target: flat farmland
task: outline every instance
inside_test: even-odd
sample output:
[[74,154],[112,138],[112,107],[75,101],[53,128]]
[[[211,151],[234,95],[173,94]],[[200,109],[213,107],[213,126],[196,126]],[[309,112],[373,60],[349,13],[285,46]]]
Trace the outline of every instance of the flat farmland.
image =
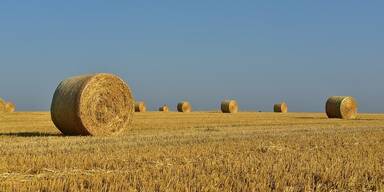
[[65,137],[52,125],[49,112],[19,112],[3,114],[0,118],[0,191],[384,191],[384,114],[360,114],[357,120],[327,119],[324,113],[289,113],[285,114],[244,112],[235,114],[224,114],[216,112],[170,113],[151,112],[135,114],[133,126],[121,135],[113,137]]

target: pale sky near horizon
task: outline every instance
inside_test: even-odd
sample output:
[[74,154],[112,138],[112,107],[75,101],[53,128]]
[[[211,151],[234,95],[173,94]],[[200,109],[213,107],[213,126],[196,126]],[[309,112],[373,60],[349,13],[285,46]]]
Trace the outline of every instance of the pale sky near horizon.
[[49,110],[52,96],[58,83],[67,77],[87,73],[108,72],[120,75],[131,87],[137,100],[145,100],[150,109],[156,109],[163,104],[169,104],[173,109],[178,101],[189,100],[196,110],[205,110],[216,109],[222,99],[229,98],[237,99],[242,110],[271,111],[274,103],[283,100],[287,102],[291,111],[324,111],[326,97],[333,95],[353,95],[359,103],[359,110],[363,112],[384,112],[384,92],[383,88],[384,76],[384,22],[383,1],[330,1],[207,1],[89,1],[16,1],[6,0],[0,2],[0,97],[15,102],[19,110]]

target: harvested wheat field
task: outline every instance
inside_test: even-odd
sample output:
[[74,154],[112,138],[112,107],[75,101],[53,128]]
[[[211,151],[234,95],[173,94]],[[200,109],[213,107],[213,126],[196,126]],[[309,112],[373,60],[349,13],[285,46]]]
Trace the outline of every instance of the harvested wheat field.
[[286,114],[264,113],[245,113],[227,114],[212,112],[199,113],[153,112],[136,114],[132,128],[125,131],[122,136],[108,137],[64,137],[52,124],[49,113],[27,113],[17,112],[4,114],[0,122],[0,191],[167,191],[350,191],[384,191],[384,115],[362,114],[355,120],[328,119],[324,113],[292,113]]

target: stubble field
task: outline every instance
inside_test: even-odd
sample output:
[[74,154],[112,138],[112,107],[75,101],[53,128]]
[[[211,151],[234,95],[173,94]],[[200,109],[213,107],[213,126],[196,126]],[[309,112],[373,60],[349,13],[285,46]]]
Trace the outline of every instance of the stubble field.
[[196,112],[187,114],[150,112],[146,113],[136,113],[133,128],[125,132],[122,136],[112,137],[63,137],[51,122],[49,113],[44,112],[28,113],[19,112],[2,115],[0,119],[0,191],[384,191],[384,115],[374,114],[361,114],[357,120],[345,120],[327,119],[323,113],[290,113],[286,114],[264,113],[250,113],[226,114],[211,112]]

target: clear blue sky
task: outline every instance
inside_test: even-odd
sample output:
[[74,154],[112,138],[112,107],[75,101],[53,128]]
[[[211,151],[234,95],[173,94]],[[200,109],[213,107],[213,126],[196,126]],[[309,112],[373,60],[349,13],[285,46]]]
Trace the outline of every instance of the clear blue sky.
[[17,104],[19,110],[48,110],[54,90],[61,80],[74,75],[98,72],[110,72],[120,75],[130,84],[136,99],[146,101],[149,108],[153,109],[165,103],[173,107],[179,100],[190,100],[196,109],[214,109],[223,98],[236,98],[243,109],[252,110],[272,111],[273,103],[282,100],[287,101],[291,111],[322,111],[327,97],[333,95],[351,95],[356,97],[360,104],[360,111],[369,112],[384,112],[384,1],[359,1],[355,0],[325,1],[206,1],[84,1],[26,1],[5,0],[0,2],[0,96]]

